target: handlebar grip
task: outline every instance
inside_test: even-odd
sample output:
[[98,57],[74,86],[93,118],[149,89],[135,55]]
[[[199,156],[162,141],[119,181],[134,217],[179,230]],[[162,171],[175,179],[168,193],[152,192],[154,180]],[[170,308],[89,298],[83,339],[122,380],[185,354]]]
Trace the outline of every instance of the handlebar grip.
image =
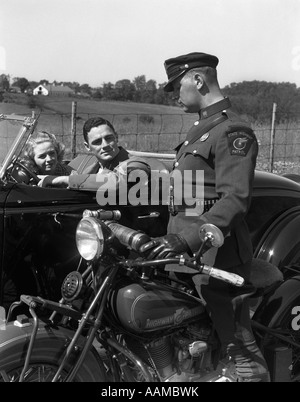
[[240,287],[244,285],[244,278],[236,274],[222,270],[212,267],[209,266],[204,264],[201,271],[202,272],[209,275],[210,276],[215,278],[226,282],[238,287]]
[[97,219],[104,220],[120,220],[121,216],[121,212],[118,210],[106,210],[102,209],[96,210],[95,211],[86,209],[86,210],[83,211],[83,217],[93,217]]

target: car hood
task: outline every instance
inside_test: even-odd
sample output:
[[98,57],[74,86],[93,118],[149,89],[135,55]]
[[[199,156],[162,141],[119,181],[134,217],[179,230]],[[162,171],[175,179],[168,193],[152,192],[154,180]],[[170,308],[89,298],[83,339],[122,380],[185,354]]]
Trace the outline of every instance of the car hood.
[[20,183],[15,184],[10,184],[0,185],[0,206],[7,208],[12,208],[16,207],[18,208],[34,206],[55,206],[78,205],[96,203],[96,194],[91,192],[73,191],[67,189],[43,188],[32,186]]
[[282,176],[273,173],[261,171],[256,170],[255,173],[253,195],[284,195],[286,196],[291,195],[295,197],[300,197],[300,184],[292,180]]
[[[0,184],[0,207],[7,208],[37,206],[57,206],[58,210],[60,206],[73,205],[96,204],[96,193],[92,192],[78,191],[66,189],[50,188],[42,188],[33,186],[29,186],[25,184]],[[300,184],[290,179],[272,173],[260,171],[256,171],[254,181],[253,196],[280,196],[282,195],[287,196],[300,197]]]

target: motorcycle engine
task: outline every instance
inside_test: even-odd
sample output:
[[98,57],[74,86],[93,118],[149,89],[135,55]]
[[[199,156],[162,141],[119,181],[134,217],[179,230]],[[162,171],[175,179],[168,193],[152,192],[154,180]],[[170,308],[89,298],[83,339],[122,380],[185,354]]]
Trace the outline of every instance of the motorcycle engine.
[[234,365],[230,362],[222,362],[218,367],[214,367],[214,352],[216,352],[216,346],[212,341],[210,326],[201,324],[201,326],[196,324],[189,326],[185,329],[145,344],[130,337],[126,338],[127,346],[145,362],[150,367],[159,374],[159,380],[163,382],[227,382],[236,381],[234,370]]

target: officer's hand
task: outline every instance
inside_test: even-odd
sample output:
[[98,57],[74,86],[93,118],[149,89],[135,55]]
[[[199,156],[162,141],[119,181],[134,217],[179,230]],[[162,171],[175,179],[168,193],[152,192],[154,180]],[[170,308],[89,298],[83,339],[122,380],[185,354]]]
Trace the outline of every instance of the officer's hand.
[[148,260],[156,259],[169,258],[179,254],[185,253],[190,251],[188,244],[182,236],[174,234],[169,234],[162,237],[153,238],[153,239],[145,244],[140,248],[140,252],[144,253],[151,252],[147,256]]

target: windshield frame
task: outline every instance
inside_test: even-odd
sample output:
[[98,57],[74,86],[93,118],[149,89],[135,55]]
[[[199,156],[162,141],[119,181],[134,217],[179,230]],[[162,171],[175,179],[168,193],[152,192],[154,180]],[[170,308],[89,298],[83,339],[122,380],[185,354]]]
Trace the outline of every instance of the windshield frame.
[[34,131],[38,121],[40,115],[36,116],[33,114],[31,117],[27,116],[16,115],[14,114],[8,115],[0,114],[0,120],[6,120],[11,121],[20,122],[22,125],[8,152],[7,153],[0,168],[0,180],[3,180],[5,174],[8,167],[12,162],[14,155],[20,144],[25,137],[27,142],[29,137]]

